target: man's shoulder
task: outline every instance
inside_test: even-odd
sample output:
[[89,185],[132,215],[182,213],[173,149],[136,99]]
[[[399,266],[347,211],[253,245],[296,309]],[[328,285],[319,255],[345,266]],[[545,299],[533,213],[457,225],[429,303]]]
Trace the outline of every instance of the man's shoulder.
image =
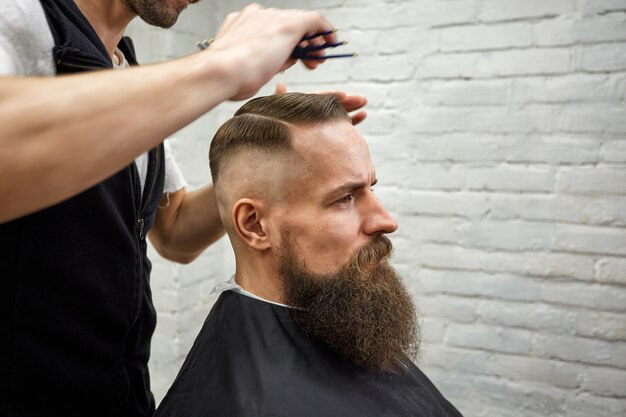
[[404,373],[393,374],[367,370],[351,364],[308,339],[297,329],[288,309],[227,290],[221,294],[209,316],[177,379],[157,411],[157,417],[220,415],[242,416],[259,415],[296,415],[304,417],[341,414],[349,417],[380,416],[386,412],[400,416],[418,416],[427,417],[444,416],[445,402],[418,369],[414,365]]
[[213,308],[209,314],[202,332],[211,330],[215,328],[221,329],[226,328],[228,332],[236,333],[236,338],[263,338],[269,334],[277,337],[277,333],[274,330],[278,324],[286,319],[291,320],[287,307],[283,307],[261,300],[247,296],[231,290],[226,290],[221,293]]

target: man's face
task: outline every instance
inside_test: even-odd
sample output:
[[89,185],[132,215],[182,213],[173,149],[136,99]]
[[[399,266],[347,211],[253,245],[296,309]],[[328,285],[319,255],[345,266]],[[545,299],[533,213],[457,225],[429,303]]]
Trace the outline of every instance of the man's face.
[[175,24],[181,12],[190,4],[196,3],[200,0],[124,0],[127,6],[143,20],[149,24],[165,28],[169,28]]
[[367,145],[349,122],[338,122],[317,127],[300,128],[295,132],[294,145],[297,156],[295,165],[288,170],[295,177],[286,187],[289,191],[274,221],[281,233],[276,255],[283,291],[283,302],[298,308],[292,311],[294,319],[304,333],[353,362],[369,368],[387,370],[400,368],[407,358],[413,358],[417,354],[419,334],[415,310],[410,295],[388,261],[392,248],[391,242],[383,235],[395,231],[397,226],[370,189],[377,181]]
[[[397,225],[374,194],[372,188],[377,180],[367,144],[352,125],[347,120],[310,127],[294,127],[294,152],[297,156],[288,171],[291,178],[283,182],[284,188],[289,191],[281,204],[273,208],[271,220],[275,230],[280,231],[274,239],[281,239],[285,232],[291,236],[295,251],[305,262],[308,269],[314,273],[324,274],[336,272],[339,266],[346,264],[357,250],[372,242],[374,237],[396,231]],[[275,241],[276,246],[280,246],[280,240]]]

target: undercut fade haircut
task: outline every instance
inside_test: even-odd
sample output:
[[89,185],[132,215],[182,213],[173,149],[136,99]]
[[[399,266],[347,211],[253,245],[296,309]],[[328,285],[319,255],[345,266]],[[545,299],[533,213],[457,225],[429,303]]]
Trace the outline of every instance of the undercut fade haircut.
[[340,120],[350,121],[349,115],[342,105],[338,96],[334,94],[319,94],[285,93],[285,94],[266,96],[253,99],[242,106],[233,117],[220,127],[212,140],[209,153],[210,166],[213,183],[217,182],[221,169],[231,156],[244,149],[273,153],[287,151],[292,149],[292,132],[289,126],[293,125],[304,126]]

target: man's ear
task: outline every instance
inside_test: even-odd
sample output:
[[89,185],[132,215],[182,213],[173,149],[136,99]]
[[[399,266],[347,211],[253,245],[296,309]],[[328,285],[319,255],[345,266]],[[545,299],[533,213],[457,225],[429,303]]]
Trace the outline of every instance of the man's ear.
[[267,231],[267,224],[263,208],[263,204],[259,201],[247,198],[239,199],[233,206],[232,213],[233,226],[236,233],[242,241],[250,247],[256,250],[264,250],[270,247],[269,237]]

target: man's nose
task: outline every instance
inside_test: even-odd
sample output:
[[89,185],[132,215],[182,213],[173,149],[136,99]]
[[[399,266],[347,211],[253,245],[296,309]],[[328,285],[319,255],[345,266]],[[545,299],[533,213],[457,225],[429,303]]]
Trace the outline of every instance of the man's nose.
[[370,194],[368,209],[368,211],[365,217],[364,228],[364,232],[369,235],[392,233],[396,231],[398,227],[397,223],[386,210],[378,198],[374,195]]

